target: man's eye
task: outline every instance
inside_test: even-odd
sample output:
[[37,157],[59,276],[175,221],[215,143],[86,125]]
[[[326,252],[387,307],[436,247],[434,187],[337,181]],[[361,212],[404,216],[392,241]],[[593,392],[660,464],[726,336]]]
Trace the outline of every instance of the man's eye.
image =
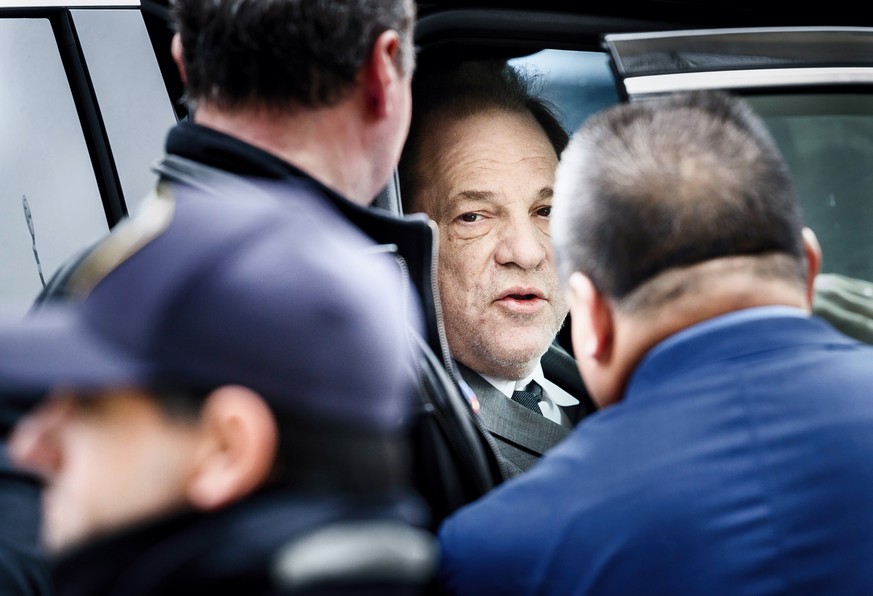
[[546,206],[548,207],[543,207],[537,210],[536,214],[543,217],[549,217],[551,213],[551,206]]
[[477,213],[465,213],[460,215],[458,219],[463,222],[468,223],[474,223],[480,220],[482,216]]

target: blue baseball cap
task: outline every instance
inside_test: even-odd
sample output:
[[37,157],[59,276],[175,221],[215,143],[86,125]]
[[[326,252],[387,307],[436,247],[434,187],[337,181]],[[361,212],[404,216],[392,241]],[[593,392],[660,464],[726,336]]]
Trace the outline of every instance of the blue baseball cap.
[[241,384],[260,393],[273,408],[314,420],[327,420],[361,429],[392,430],[407,426],[416,383],[407,325],[419,315],[416,306],[405,303],[400,272],[392,257],[375,245],[326,202],[308,190],[288,193],[287,182],[265,192],[236,199],[204,194],[188,186],[162,184],[137,215],[119,224],[79,265],[70,283],[78,298],[45,305],[21,319],[0,322],[0,395],[43,395],[54,389],[95,390],[135,386],[209,389],[228,384]]

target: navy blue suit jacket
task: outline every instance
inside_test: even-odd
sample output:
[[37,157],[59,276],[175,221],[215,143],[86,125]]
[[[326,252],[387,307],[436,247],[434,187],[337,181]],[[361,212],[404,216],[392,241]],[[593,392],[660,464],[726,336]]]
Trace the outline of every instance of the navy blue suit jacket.
[[451,592],[466,594],[644,594],[648,595],[873,594],[873,349],[841,334],[820,319],[789,315],[780,309],[767,308],[739,311],[687,329],[656,346],[643,360],[631,378],[622,402],[585,418],[568,438],[545,455],[530,471],[501,485],[478,501],[456,512],[439,530],[444,556],[439,578]]

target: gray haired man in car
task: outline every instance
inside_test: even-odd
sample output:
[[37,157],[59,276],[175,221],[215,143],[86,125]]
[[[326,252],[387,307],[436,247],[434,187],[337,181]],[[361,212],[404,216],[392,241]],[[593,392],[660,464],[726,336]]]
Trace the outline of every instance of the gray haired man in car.
[[561,440],[579,419],[594,409],[570,355],[554,341],[568,313],[552,256],[549,227],[554,170],[568,137],[546,103],[534,95],[529,82],[504,62],[483,61],[420,67],[413,87],[415,108],[411,130],[400,164],[401,193],[408,212],[424,211],[438,225],[440,234],[439,283],[447,340],[462,375],[478,397],[482,422],[495,439],[506,477],[514,476],[532,467],[543,453]]

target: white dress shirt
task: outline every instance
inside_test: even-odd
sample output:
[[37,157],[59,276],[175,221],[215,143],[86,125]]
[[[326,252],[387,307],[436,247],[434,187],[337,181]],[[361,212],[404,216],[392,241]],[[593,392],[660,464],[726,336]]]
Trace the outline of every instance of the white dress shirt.
[[542,412],[545,417],[565,427],[573,426],[565,413],[561,410],[561,406],[572,406],[580,403],[577,399],[544,377],[541,362],[538,362],[532,374],[520,380],[511,380],[501,379],[482,374],[480,375],[510,400],[515,390],[524,390],[531,380],[535,380],[543,389],[542,397],[539,405]]

